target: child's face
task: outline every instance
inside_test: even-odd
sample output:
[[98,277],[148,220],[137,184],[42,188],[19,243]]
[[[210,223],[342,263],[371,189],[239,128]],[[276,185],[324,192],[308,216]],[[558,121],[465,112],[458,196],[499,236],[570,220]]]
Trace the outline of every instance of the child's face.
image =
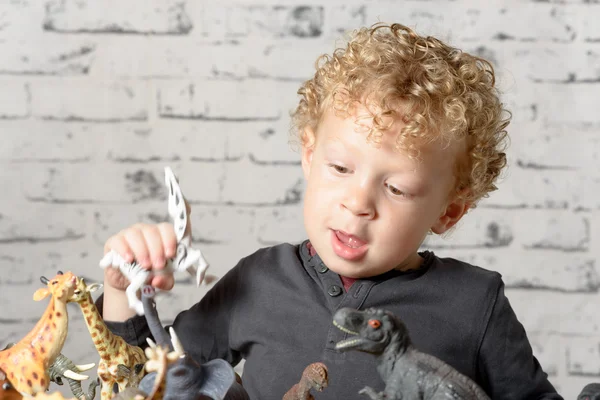
[[[304,220],[308,237],[321,258],[331,270],[344,276],[358,278],[378,275],[393,269],[409,269],[419,267],[421,260],[417,250],[430,229],[437,233],[443,233],[456,223],[468,209],[465,203],[448,198],[455,184],[453,174],[458,145],[445,148],[437,144],[421,149],[420,161],[411,159],[405,154],[394,149],[395,137],[403,125],[398,121],[385,133],[378,147],[366,141],[366,133],[359,133],[353,117],[343,119],[330,110],[324,116],[316,132],[307,131],[308,144],[303,147],[302,164],[307,183],[304,199]],[[310,146],[311,137],[314,145]]]

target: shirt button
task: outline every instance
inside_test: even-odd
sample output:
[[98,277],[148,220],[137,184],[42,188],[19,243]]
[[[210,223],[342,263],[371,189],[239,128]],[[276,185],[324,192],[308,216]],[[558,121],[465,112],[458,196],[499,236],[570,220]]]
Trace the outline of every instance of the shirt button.
[[335,285],[331,285],[328,289],[328,294],[333,297],[339,296],[342,292],[342,290],[339,286]]
[[318,268],[318,272],[320,273],[324,273],[328,271],[328,267],[322,262],[320,262]]

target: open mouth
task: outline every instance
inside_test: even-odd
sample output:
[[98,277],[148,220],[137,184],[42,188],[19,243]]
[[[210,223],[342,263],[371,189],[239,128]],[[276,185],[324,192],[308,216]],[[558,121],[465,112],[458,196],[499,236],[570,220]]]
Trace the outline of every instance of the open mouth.
[[336,343],[335,348],[339,350],[342,349],[354,348],[366,341],[363,338],[359,337],[357,332],[352,331],[346,328],[335,321],[333,321],[334,326],[335,326],[342,331],[354,336]]
[[362,240],[356,236],[349,234],[339,230],[334,230],[335,234],[338,240],[343,244],[351,248],[357,249],[365,245],[366,241]]

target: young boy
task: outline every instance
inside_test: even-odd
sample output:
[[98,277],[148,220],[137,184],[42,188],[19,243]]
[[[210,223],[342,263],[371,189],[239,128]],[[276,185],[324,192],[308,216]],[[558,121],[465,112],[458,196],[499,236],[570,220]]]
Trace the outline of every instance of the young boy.
[[[302,167],[308,184],[304,196],[304,219],[308,240],[299,245],[283,244],[258,250],[229,271],[198,304],[178,315],[173,325],[187,351],[199,362],[221,357],[234,365],[245,358],[243,382],[252,399],[279,399],[299,378],[306,365],[321,360],[329,369],[330,383],[319,399],[360,399],[359,390],[368,385],[382,391],[383,385],[372,355],[356,352],[340,353],[334,347],[346,335],[332,324],[333,313],[341,307],[364,308],[375,307],[390,310],[404,321],[417,348],[438,357],[477,382],[494,399],[560,399],[534,356],[525,332],[505,296],[500,274],[418,249],[428,233],[442,234],[452,228],[481,198],[496,189],[494,182],[506,164],[503,148],[508,122],[494,86],[494,70],[486,61],[462,52],[430,37],[422,37],[403,25],[377,25],[357,31],[346,47],[320,59],[315,76],[301,86],[299,104],[292,118],[302,143]],[[175,235],[169,223],[154,225],[137,224],[108,239],[104,250],[113,249],[129,261],[136,260],[149,269],[160,270],[175,251]],[[136,317],[127,306],[124,278],[111,268],[106,270],[103,314],[113,330],[133,344],[143,345],[149,333],[143,317]],[[160,289],[172,289],[173,277],[159,274],[151,282]]]

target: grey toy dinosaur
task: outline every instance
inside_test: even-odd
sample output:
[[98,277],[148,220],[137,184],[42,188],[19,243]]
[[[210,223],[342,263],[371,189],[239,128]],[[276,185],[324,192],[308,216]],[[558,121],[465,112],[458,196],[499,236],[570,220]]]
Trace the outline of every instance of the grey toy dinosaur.
[[[145,317],[151,332],[158,346],[177,351],[184,355],[177,362],[169,366],[166,379],[166,389],[162,400],[199,400],[203,399],[224,400],[249,400],[249,396],[240,383],[236,381],[236,375],[230,364],[221,359],[215,359],[201,365],[196,362],[184,351],[177,339],[174,331],[171,327],[171,336],[166,332],[159,318],[154,299],[155,291],[153,287],[147,285],[142,288],[141,294]],[[155,379],[155,373],[148,373],[141,381],[138,389],[148,394]]]
[[439,359],[416,349],[412,344],[406,327],[401,320],[391,313],[380,309],[369,309],[361,311],[343,307],[335,313],[333,323],[337,328],[353,336],[336,344],[336,349],[341,351],[356,350],[373,354],[378,357],[377,369],[385,384],[385,389],[379,393],[367,385],[358,393],[366,395],[373,400],[440,400],[444,399],[467,400],[490,400],[486,393],[470,379]]

